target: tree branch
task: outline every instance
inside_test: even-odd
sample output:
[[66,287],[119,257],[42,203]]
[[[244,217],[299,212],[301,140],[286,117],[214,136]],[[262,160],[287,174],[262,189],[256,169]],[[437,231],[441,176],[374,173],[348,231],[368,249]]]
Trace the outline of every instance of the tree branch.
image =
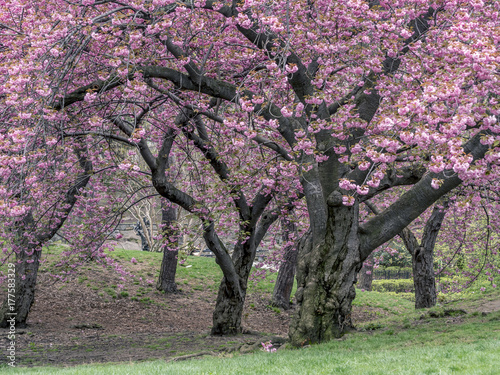
[[[380,214],[360,226],[360,251],[362,259],[366,259],[373,250],[401,232],[409,224],[440,198],[462,183],[462,181],[456,174],[452,177],[445,177],[452,171],[446,170],[438,174],[432,173],[427,174],[407,192],[400,197],[397,201]],[[483,158],[489,146],[481,144],[480,139],[488,132],[479,132],[464,145],[464,152],[472,155],[474,161]],[[439,189],[435,189],[431,186],[431,182],[434,177],[445,180]]]

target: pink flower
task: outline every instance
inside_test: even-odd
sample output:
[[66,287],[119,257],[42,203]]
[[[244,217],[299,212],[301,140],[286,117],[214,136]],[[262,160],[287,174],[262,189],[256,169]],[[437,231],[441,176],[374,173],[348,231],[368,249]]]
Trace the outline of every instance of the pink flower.
[[368,194],[369,190],[368,186],[364,185],[362,186],[358,186],[356,189],[358,194],[360,195],[364,195]]
[[350,206],[354,205],[355,200],[353,196],[349,196],[345,195],[342,198],[343,204],[346,206]]
[[265,343],[263,342],[261,342],[262,348],[263,351],[272,352],[276,352],[276,348],[273,348],[273,346],[271,342],[269,341]]
[[444,181],[439,179],[433,178],[431,184],[432,187],[437,190],[438,188],[439,190],[439,188],[443,182]]
[[131,263],[137,264],[138,263],[136,259],[134,258],[135,257],[131,258]]
[[364,161],[360,163],[358,167],[359,167],[359,169],[363,171],[368,169],[370,167],[371,163],[368,161]]
[[291,112],[286,108],[282,108],[281,111],[282,115],[285,117],[291,117],[293,113]]
[[84,98],[84,101],[88,103],[91,103],[95,101],[97,97],[97,93],[87,93]]

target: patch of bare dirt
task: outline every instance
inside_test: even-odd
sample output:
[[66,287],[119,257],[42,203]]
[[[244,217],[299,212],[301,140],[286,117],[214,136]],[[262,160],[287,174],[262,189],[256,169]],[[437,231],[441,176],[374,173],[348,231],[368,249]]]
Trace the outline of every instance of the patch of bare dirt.
[[500,299],[496,299],[498,300],[494,300],[482,303],[478,306],[477,310],[485,313],[489,313],[493,312],[498,311],[500,310]]
[[[121,297],[116,285],[123,281],[115,272],[92,266],[65,283],[55,282],[46,274],[40,274],[36,294],[36,301],[32,308],[26,329],[17,329],[17,364],[27,366],[47,364],[56,365],[66,365],[99,362],[112,362],[135,361],[158,358],[167,359],[202,352],[213,353],[228,352],[258,342],[271,340],[275,336],[286,337],[290,312],[276,312],[268,307],[269,302],[266,297],[254,294],[248,296],[243,316],[243,325],[247,333],[230,337],[216,337],[209,335],[216,295],[216,285],[201,287],[180,284],[182,291],[175,294],[165,294],[155,291],[154,286],[143,281],[138,285],[127,285],[127,297]],[[7,330],[0,330],[0,348],[8,343]],[[109,293],[117,292],[114,299]]]

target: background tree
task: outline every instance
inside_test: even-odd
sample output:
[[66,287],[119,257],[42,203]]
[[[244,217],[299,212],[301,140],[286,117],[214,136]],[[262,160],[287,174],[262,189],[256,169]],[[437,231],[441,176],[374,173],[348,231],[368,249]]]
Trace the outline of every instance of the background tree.
[[299,242],[297,224],[286,219],[282,219],[281,224],[283,247],[283,257],[279,267],[276,282],[273,291],[271,304],[276,307],[288,310],[290,306],[291,293],[294,285],[298,250],[297,246]]
[[167,201],[162,200],[161,215],[161,224],[160,233],[162,238],[163,252],[163,256],[158,281],[156,287],[157,289],[166,293],[173,293],[177,292],[177,286],[175,282],[175,278],[178,261],[179,249],[180,244],[179,241],[181,237],[177,227],[177,208]]

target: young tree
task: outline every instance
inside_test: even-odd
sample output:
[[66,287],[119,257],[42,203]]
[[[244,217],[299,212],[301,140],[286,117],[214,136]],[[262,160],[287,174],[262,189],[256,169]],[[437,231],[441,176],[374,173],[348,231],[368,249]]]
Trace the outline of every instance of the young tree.
[[[405,247],[411,256],[412,264],[415,295],[415,309],[433,307],[437,301],[436,275],[444,274],[450,276],[457,273],[450,264],[458,257],[467,270],[474,269],[474,273],[458,271],[464,281],[454,289],[466,288],[481,274],[490,276],[493,285],[493,275],[498,267],[496,260],[495,243],[497,239],[493,233],[498,223],[496,219],[490,220],[490,216],[496,218],[498,206],[495,201],[488,192],[488,184],[479,189],[469,186],[462,186],[441,199],[430,209],[399,234]],[[391,197],[378,198],[379,203],[388,207]],[[372,202],[368,203],[372,211],[379,212]],[[467,260],[465,261],[463,249],[467,248]],[[495,185],[496,181],[489,181]],[[480,263],[479,258],[484,258]],[[444,272],[449,267],[448,271]]]
[[[434,250],[437,238],[443,221],[448,209],[448,200],[443,199],[440,203],[435,204],[431,214],[425,221],[423,232],[420,243],[413,231],[408,227],[403,229],[399,236],[403,241],[405,247],[412,257],[412,261],[413,277],[415,293],[415,309],[432,307],[437,303],[437,298],[434,263]],[[379,210],[371,204],[368,205],[374,213],[378,214]],[[373,263],[371,268],[373,269]]]
[[[498,68],[499,2],[491,1],[439,0],[429,4],[420,0],[404,0],[396,3],[357,0],[319,1],[232,2],[156,0],[152,2],[119,1],[69,3],[55,0],[44,0],[35,6],[9,1],[4,23],[18,34],[7,42],[17,52],[25,46],[31,61],[41,61],[35,68],[24,62],[36,90],[59,99],[51,107],[69,116],[98,114],[98,119],[82,120],[78,129],[135,144],[151,170],[153,184],[160,194],[191,212],[198,212],[204,226],[206,242],[214,252],[224,273],[214,317],[213,333],[238,332],[247,278],[260,237],[275,216],[264,213],[274,194],[301,189],[307,202],[311,230],[300,246],[297,270],[297,310],[289,331],[293,345],[329,340],[352,327],[350,315],[356,277],[362,263],[374,249],[395,236],[441,197],[469,178],[481,184],[498,171]],[[225,183],[238,215],[239,232],[246,234],[236,244],[231,260],[217,235],[207,205],[174,187],[167,179],[165,164],[172,144],[163,125],[177,115],[180,106],[185,117],[175,128],[198,149],[219,179]],[[391,206],[367,222],[359,222],[359,204],[400,184],[411,186]],[[9,75],[5,101],[11,103],[26,92],[23,83]],[[142,117],[153,110],[162,121],[143,127]],[[19,32],[20,17],[31,18],[33,24]],[[146,137],[159,145],[156,158],[149,148]],[[56,90],[39,78],[56,76]],[[260,144],[251,158],[243,151]],[[122,131],[121,135],[108,126],[109,122]],[[10,59],[10,65],[18,69],[19,64]]]

